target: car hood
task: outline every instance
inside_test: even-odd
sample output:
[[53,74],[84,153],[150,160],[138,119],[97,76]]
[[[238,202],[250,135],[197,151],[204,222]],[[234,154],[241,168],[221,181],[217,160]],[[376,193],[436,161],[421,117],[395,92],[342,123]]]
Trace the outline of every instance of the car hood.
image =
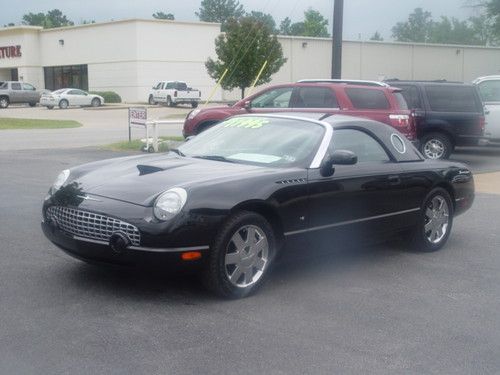
[[135,157],[131,158],[111,159],[107,163],[99,162],[95,166],[83,167],[83,172],[77,168],[71,173],[76,175],[73,179],[69,179],[67,185],[75,189],[76,195],[89,194],[124,201],[140,205],[149,206],[159,194],[173,187],[185,187],[188,191],[190,187],[197,187],[207,184],[214,184],[275,172],[272,168],[225,162],[183,157],[172,154],[159,154],[161,155]]

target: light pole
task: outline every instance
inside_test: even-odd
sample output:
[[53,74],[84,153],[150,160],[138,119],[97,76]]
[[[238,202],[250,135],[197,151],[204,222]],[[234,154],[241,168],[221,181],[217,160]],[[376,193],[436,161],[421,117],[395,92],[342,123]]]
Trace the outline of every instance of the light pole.
[[344,0],[334,0],[333,26],[332,45],[332,64],[331,79],[341,79],[342,61],[342,41],[343,19],[343,10]]

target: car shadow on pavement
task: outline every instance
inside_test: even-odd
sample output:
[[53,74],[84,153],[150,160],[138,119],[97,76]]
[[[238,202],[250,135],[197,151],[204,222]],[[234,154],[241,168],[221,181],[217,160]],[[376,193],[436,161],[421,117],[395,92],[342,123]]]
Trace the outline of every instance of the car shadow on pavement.
[[[192,272],[185,274],[164,272],[157,268],[126,268],[117,266],[91,265],[83,263],[75,263],[66,268],[66,278],[71,286],[86,292],[91,289],[95,292],[122,298],[132,299],[137,302],[142,300],[146,301],[157,300],[176,305],[196,305],[223,301],[214,296],[203,287],[196,273]],[[262,288],[258,290],[256,294],[275,293],[281,293],[280,288],[288,289],[290,285],[307,284],[313,278],[312,282],[327,281],[338,271],[373,263],[383,262],[385,258],[389,258],[400,255],[405,252],[397,242],[370,246],[341,246],[333,250],[321,248],[309,249],[303,251],[283,254],[277,261]]]

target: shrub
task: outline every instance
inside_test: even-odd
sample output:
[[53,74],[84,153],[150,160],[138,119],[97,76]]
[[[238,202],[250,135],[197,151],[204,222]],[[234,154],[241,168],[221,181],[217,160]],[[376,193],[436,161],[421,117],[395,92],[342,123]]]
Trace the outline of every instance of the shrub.
[[101,92],[95,91],[90,92],[93,94],[95,94],[101,96],[104,98],[105,103],[121,103],[122,99],[121,98],[116,92],[110,91]]

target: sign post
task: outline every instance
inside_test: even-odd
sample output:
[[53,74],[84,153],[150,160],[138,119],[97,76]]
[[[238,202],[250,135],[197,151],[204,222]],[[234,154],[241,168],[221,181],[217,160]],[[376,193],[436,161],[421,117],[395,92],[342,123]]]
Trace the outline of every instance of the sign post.
[[131,141],[131,129],[133,126],[138,127],[145,127],[147,131],[147,108],[145,107],[130,107],[128,110],[128,138],[130,143]]

